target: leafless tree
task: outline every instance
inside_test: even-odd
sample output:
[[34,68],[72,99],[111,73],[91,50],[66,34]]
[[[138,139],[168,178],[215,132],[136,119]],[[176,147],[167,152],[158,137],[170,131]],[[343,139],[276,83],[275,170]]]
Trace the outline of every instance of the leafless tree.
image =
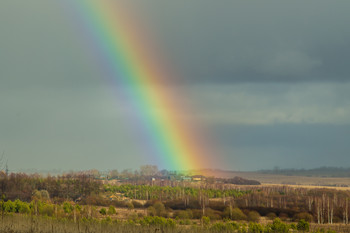
[[1,156],[0,159],[0,170],[3,171],[5,170],[6,175],[8,175],[8,171],[7,160],[5,163],[5,156],[4,158],[5,152],[3,151]]

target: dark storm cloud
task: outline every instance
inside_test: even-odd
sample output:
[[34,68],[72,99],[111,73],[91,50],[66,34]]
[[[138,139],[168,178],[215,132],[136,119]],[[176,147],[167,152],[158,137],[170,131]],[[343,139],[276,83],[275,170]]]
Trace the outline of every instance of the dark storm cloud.
[[[330,2],[325,0],[295,1],[219,1],[206,0],[194,1],[130,0],[139,13],[138,20],[144,20],[146,28],[156,39],[155,44],[164,50],[173,67],[179,70],[178,78],[188,83],[267,82],[322,81],[348,81],[350,53],[349,1]],[[22,3],[6,0],[1,3],[0,13],[0,29],[2,33],[0,44],[0,74],[7,85],[30,85],[34,83],[77,86],[84,76],[84,85],[96,85],[101,74],[98,70],[98,55],[94,57],[87,41],[88,34],[83,35],[73,18],[60,4],[41,0]],[[19,76],[27,76],[31,79],[19,80]]]
[[216,128],[221,141],[227,146],[227,155],[236,169],[240,167],[250,167],[251,170],[264,168],[272,168],[274,164],[284,168],[305,168],[327,166],[348,166],[349,162],[348,153],[350,146],[346,141],[350,134],[350,127],[344,125],[340,126],[320,124],[280,124],[275,126],[267,125],[264,126],[250,125],[241,126],[237,125],[223,128]]
[[192,82],[256,82],[275,81],[279,82],[310,81],[348,81],[350,53],[350,16],[348,12],[350,1],[343,1],[331,2],[322,0],[318,1],[215,1],[208,0],[198,1],[170,1],[152,0],[142,5],[147,15],[151,15],[152,24],[157,32],[163,39],[164,45],[173,60],[184,73],[187,81]]

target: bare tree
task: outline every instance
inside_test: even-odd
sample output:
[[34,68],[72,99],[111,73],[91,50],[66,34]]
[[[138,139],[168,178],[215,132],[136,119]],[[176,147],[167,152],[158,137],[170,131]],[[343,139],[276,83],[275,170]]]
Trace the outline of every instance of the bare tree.
[[6,175],[8,175],[8,171],[7,160],[5,163],[5,156],[4,158],[5,152],[3,151],[0,158],[0,170],[3,171],[5,170]]

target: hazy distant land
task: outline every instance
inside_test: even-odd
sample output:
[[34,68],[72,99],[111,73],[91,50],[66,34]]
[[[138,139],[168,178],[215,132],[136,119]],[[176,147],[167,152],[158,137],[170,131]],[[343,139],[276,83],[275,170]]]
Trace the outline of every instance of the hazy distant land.
[[237,176],[252,180],[256,180],[264,184],[304,185],[318,186],[341,187],[345,187],[350,186],[350,168],[318,168],[306,170],[304,169],[297,170],[299,169],[280,169],[256,171],[232,171],[212,170],[208,170],[202,171],[208,176],[212,176],[226,178],[232,178]]

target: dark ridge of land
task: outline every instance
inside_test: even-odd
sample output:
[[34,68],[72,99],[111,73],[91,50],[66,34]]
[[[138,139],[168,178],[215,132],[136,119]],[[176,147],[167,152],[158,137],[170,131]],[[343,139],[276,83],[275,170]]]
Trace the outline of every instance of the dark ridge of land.
[[281,175],[292,176],[300,176],[321,177],[340,177],[338,178],[346,177],[350,177],[350,168],[336,167],[318,167],[320,168],[306,169],[293,169],[295,168],[289,169],[281,169],[277,168],[270,170],[261,170],[257,171],[258,173],[269,174]]
[[209,177],[211,176],[228,179],[236,177],[242,177],[248,180],[254,180],[258,181],[263,184],[271,184],[294,185],[318,186],[325,187],[350,187],[350,181],[349,177],[338,177],[316,176],[309,176],[297,175],[275,174],[264,172],[251,172],[233,171],[215,170],[208,169],[201,171],[204,174]]

